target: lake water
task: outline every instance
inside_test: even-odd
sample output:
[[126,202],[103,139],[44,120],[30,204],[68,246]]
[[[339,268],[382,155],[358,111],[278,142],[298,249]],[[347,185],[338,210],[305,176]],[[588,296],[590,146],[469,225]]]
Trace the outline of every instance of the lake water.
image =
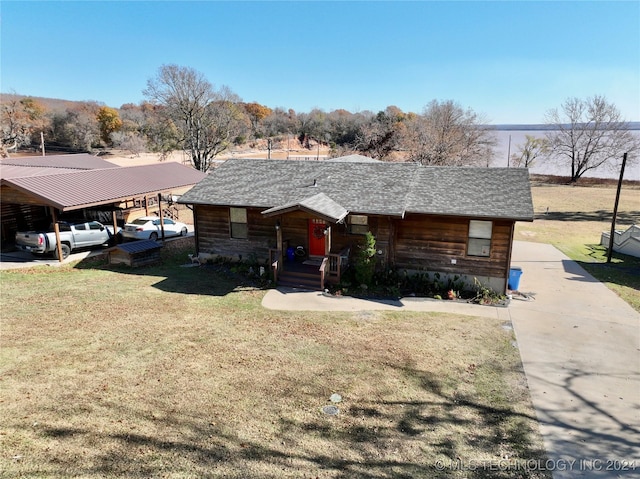
[[[541,130],[496,130],[494,134],[497,140],[497,144],[495,150],[494,160],[490,166],[499,167],[508,167],[509,137],[511,137],[511,154],[517,153],[526,142],[526,135],[543,138],[546,132]],[[562,165],[553,160],[543,159],[536,159],[533,167],[530,168],[530,172],[534,174],[545,174],[563,176],[570,176],[571,172],[569,163]],[[616,168],[608,168],[602,167],[585,173],[584,177],[605,178],[610,178],[619,179],[622,156]],[[628,159],[624,176],[624,180],[633,180],[640,181],[640,160],[635,160],[635,164]],[[632,133],[640,139],[640,130],[632,130]]]

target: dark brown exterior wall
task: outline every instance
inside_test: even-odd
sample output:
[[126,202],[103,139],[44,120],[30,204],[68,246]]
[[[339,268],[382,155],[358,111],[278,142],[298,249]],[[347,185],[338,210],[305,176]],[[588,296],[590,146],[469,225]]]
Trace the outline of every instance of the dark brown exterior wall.
[[[258,259],[265,260],[269,258],[269,249],[275,249],[277,240],[275,226],[279,220],[282,233],[283,245],[285,249],[289,246],[295,247],[301,245],[308,249],[308,220],[314,216],[303,212],[293,212],[281,216],[265,218],[261,213],[261,209],[247,208],[248,228],[249,239],[235,239],[230,237],[229,224],[229,207],[196,205],[194,209],[197,223],[197,245],[198,253],[223,256],[238,260],[238,254],[245,258],[252,254],[256,255]],[[337,253],[346,247],[362,242],[362,235],[351,235],[347,233],[346,226],[341,224],[333,224],[331,237],[332,245],[331,251]]]
[[269,249],[276,247],[275,218],[263,218],[259,210],[251,208],[247,209],[249,239],[236,239],[230,237],[229,214],[229,207],[223,207],[196,205],[194,211],[197,227],[197,249],[199,254],[207,254],[223,256],[236,260],[241,256],[245,259],[253,255],[262,260],[269,259]]
[[[379,265],[391,265],[403,269],[504,278],[508,276],[513,225],[513,221],[493,221],[492,240],[490,257],[466,256],[469,218],[429,216],[412,214],[402,219],[383,216],[369,216],[369,228],[376,238],[377,249],[383,253],[377,257]],[[247,208],[249,239],[231,239],[229,229],[229,207],[196,206],[198,249],[199,253],[218,255],[238,259],[238,254],[245,258],[252,254],[263,261],[269,257],[269,248],[276,248],[275,221],[280,221],[284,247],[301,245],[308,248],[308,220],[312,216],[303,212],[295,212],[278,217],[264,218],[260,209]],[[355,253],[355,246],[363,242],[363,236],[349,234],[344,224],[332,224],[332,252],[338,252],[349,245]],[[452,264],[451,259],[456,259],[456,264]]]
[[[440,272],[505,278],[508,274],[513,221],[493,221],[493,225],[490,257],[466,256],[469,219],[463,218],[451,218],[417,215],[408,215],[404,219],[395,221],[395,255],[394,262],[396,267],[407,269],[422,269]],[[456,259],[456,264],[452,264],[451,259]]]

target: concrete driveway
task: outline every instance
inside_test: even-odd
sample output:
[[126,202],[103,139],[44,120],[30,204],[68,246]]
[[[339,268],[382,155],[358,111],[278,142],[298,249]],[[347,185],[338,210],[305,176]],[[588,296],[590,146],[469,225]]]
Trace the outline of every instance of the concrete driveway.
[[281,289],[268,291],[262,305],[270,309],[290,310],[352,311],[371,310],[444,311],[503,319],[513,324],[532,398],[550,461],[543,466],[553,471],[554,479],[575,478],[640,478],[640,315],[614,293],[554,247],[548,244],[515,242],[512,265],[523,269],[519,290],[531,300],[513,300],[507,309],[413,298],[396,301],[368,301],[349,298],[326,297],[320,293]]
[[535,300],[527,302],[513,301],[509,308],[525,371],[547,451],[556,468],[554,478],[576,477],[595,478],[640,477],[640,314],[553,246],[539,243],[515,242],[512,264],[523,268],[519,290],[531,293]]

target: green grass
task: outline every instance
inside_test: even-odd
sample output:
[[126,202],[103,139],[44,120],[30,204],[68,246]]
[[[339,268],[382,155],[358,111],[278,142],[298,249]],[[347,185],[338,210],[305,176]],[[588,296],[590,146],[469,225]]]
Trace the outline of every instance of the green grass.
[[[450,315],[384,312],[324,313],[270,311],[260,307],[263,294],[241,278],[210,267],[182,268],[187,254],[166,257],[163,265],[138,270],[110,267],[96,262],[64,267],[1,272],[2,334],[0,338],[0,477],[109,477],[253,477],[387,478],[392,477],[456,478],[513,477],[513,471],[439,469],[438,464],[457,461],[540,460],[545,457],[512,332],[504,329],[498,320]],[[333,392],[343,395],[339,415],[330,417],[321,412]],[[521,477],[548,477],[531,470]]]
[[598,244],[572,244],[565,243],[557,245],[560,250],[583,267],[589,273],[597,279],[605,284],[636,310],[640,312],[640,258],[625,255],[613,252],[611,263],[607,263],[607,248]]

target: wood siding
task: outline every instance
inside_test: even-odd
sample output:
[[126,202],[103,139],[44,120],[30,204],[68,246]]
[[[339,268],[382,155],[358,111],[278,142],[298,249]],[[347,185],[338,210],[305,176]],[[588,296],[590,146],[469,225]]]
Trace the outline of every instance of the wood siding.
[[196,205],[194,211],[197,227],[197,250],[199,254],[224,256],[235,260],[248,258],[254,255],[261,261],[268,261],[269,249],[276,248],[276,241],[275,218],[263,218],[260,210],[253,208],[247,208],[248,239],[230,238],[229,207],[223,207]]
[[467,256],[467,250],[469,219],[416,215],[407,215],[405,219],[395,221],[395,266],[405,269],[421,269],[440,272],[505,278],[508,273],[513,221],[493,221],[490,257]]
[[[508,274],[514,221],[493,221],[490,257],[467,256],[469,218],[429,216],[412,214],[402,219],[383,216],[368,216],[369,230],[376,236],[377,260],[380,267],[389,265],[404,269],[499,278],[506,278]],[[199,253],[229,257],[236,260],[254,255],[261,261],[268,260],[270,248],[276,248],[277,237],[275,227],[277,221],[280,225],[284,249],[301,245],[308,250],[308,220],[313,216],[303,212],[295,212],[276,217],[264,218],[260,209],[247,208],[248,230],[248,239],[234,239],[229,236],[229,207],[196,206],[195,211],[197,222],[197,248]],[[357,252],[357,245],[364,243],[364,235],[349,234],[346,224],[331,224],[331,251],[335,253],[350,246],[352,253]]]

